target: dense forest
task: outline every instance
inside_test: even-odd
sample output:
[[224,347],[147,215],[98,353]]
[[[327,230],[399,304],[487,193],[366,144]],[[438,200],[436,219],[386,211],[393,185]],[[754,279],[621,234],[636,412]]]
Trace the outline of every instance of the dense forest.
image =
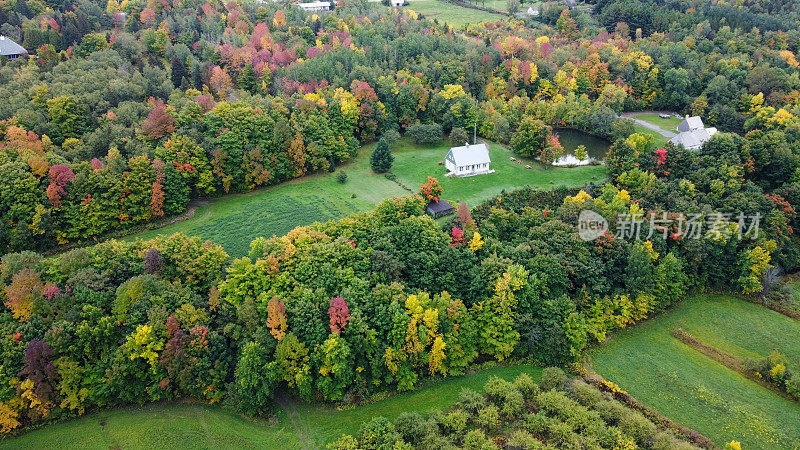
[[[797,211],[800,200],[800,73],[795,55],[800,45],[795,2],[744,2],[736,7],[708,2],[599,1],[595,17],[549,3],[538,20],[486,22],[459,30],[404,10],[345,0],[333,12],[315,16],[278,3],[109,0],[108,4],[10,0],[0,4],[0,31],[36,51],[28,61],[3,62],[0,73],[0,217],[0,300],[0,432],[84,412],[92,408],[186,398],[225,404],[251,415],[268,414],[279,388],[303,399],[354,402],[377,392],[414,389],[422,379],[462,374],[478,362],[526,358],[546,365],[578,361],[587,346],[669,307],[691,290],[715,289],[757,296],[778,308],[797,309],[792,296],[773,284],[775,271],[794,272],[798,267]],[[559,144],[552,127],[579,129],[615,141],[606,160],[610,181],[580,190],[505,192],[471,211],[463,205],[445,226],[423,214],[430,184],[417,195],[385,200],[372,211],[252,241],[249,256],[232,260],[219,245],[180,235],[135,242],[108,241],[44,257],[64,244],[82,243],[183,211],[191,199],[245,191],[332,168],[353,157],[358,147],[387,133],[436,123],[445,133],[477,127],[478,135],[547,161]],[[618,112],[666,109],[699,115],[722,131],[695,153],[670,144],[660,149]],[[579,213],[588,208],[619,227],[620,215],[642,216],[641,240],[626,240],[610,232],[591,242],[576,234]],[[655,218],[677,219],[677,214],[698,215],[704,231],[695,239]],[[762,218],[759,228],[745,227],[738,215]],[[800,375],[786,381],[800,386]]]

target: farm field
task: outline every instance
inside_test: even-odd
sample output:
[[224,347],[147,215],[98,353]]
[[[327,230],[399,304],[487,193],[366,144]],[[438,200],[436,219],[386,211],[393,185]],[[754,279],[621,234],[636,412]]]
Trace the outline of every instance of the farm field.
[[637,114],[632,117],[642,120],[658,126],[667,131],[677,132],[677,126],[683,119],[678,118],[671,115],[670,118],[664,119],[660,117],[658,113],[644,113],[640,114]]
[[[193,218],[127,237],[128,241],[135,238],[149,239],[159,235],[180,232],[210,240],[223,246],[231,256],[240,257],[248,254],[250,241],[260,236],[282,235],[298,226],[335,219],[370,209],[385,198],[409,194],[409,192],[383,175],[373,173],[369,166],[369,156],[375,144],[362,147],[356,159],[336,169],[348,173],[348,181],[344,185],[335,180],[336,173],[321,173],[244,194],[236,194],[212,200],[207,204],[198,206]],[[496,173],[466,178],[449,178],[442,176],[448,171],[438,164],[451,146],[448,142],[433,146],[417,146],[406,140],[401,140],[393,151],[395,161],[392,171],[402,183],[414,190],[427,179],[428,175],[437,177],[444,189],[444,198],[452,202],[467,202],[471,207],[503,191],[519,188],[527,184],[545,189],[561,186],[578,186],[605,178],[605,168],[601,166],[588,166],[572,168],[545,168],[532,161],[533,169],[525,169],[523,164],[510,162],[511,151],[497,144],[490,144],[490,153]]]
[[[276,423],[260,420],[246,420],[230,412],[213,406],[168,404],[123,408],[89,415],[83,418],[57,424],[0,442],[0,448],[74,448],[97,449],[120,448],[266,448],[271,449],[302,448],[302,443],[293,425],[282,410],[277,414]],[[537,380],[541,377],[541,368],[529,365],[489,369],[461,377],[447,379],[429,387],[397,395],[372,404],[345,411],[339,411],[329,406],[298,404],[296,408],[310,437],[317,448],[324,448],[326,444],[339,438],[343,434],[356,434],[362,423],[376,416],[384,416],[393,421],[403,411],[425,412],[448,407],[457,400],[460,390],[465,387],[480,391],[484,383],[493,375],[511,380],[521,373],[527,373]]]
[[721,445],[734,440],[741,441],[743,448],[797,448],[800,444],[800,405],[786,399],[732,371],[674,338],[669,332],[680,327],[704,342],[740,357],[761,355],[766,356],[773,348],[785,354],[791,363],[798,364],[797,338],[800,334],[800,323],[770,310],[741,300],[722,296],[701,295],[690,298],[667,313],[619,334],[592,352],[591,363],[595,371],[612,381],[641,401],[675,421],[695,429]]
[[[440,22],[445,22],[456,28],[462,27],[467,24],[474,24],[486,21],[491,21],[504,20],[507,16],[502,15],[480,10],[458,6],[453,4],[437,0],[420,0],[411,2],[405,7],[425,16],[432,19],[436,19]],[[493,3],[489,0],[485,6],[492,7]],[[498,9],[503,9],[501,4],[498,1]]]

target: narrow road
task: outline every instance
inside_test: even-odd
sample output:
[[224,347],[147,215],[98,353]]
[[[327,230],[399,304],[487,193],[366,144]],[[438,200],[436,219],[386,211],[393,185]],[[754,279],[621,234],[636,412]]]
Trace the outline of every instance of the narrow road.
[[640,119],[635,118],[634,115],[646,113],[651,113],[658,114],[659,112],[646,111],[642,112],[626,112],[618,116],[622,118],[627,118],[633,120],[637,124],[654,131],[658,133],[667,138],[671,138],[677,135],[676,133],[671,131],[665,130],[658,126]]
[[309,434],[308,430],[304,422],[298,412],[293,401],[282,391],[277,390],[275,396],[275,400],[284,411],[297,432],[298,437],[302,445],[304,450],[317,450],[317,448]]

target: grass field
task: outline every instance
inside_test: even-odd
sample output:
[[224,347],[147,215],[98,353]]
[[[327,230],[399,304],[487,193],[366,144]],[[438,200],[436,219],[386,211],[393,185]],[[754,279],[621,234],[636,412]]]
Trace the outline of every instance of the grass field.
[[658,113],[643,113],[634,115],[635,118],[645,121],[660,127],[667,131],[677,132],[677,126],[683,119],[678,118],[673,115],[666,119],[660,118]]
[[[412,1],[405,7],[432,19],[436,19],[440,22],[445,22],[454,27],[457,28],[467,24],[474,24],[486,21],[490,21],[505,20],[507,16],[502,15],[480,10],[458,6],[453,4],[437,0],[421,0],[417,1]],[[486,2],[486,6],[491,8],[493,4],[490,0]],[[500,1],[497,6],[500,7]]]
[[799,361],[797,343],[800,336],[800,323],[770,310],[741,300],[718,296],[701,295],[687,300],[662,316],[623,332],[592,352],[591,363],[596,371],[647,404],[673,420],[699,431],[721,446],[732,440],[740,441],[744,448],[800,448],[800,406],[749,380],[682,343],[670,335],[671,330],[681,327],[702,341],[739,357],[765,355],[774,349],[784,352],[794,365]]
[[[281,410],[274,423],[265,421],[249,421],[219,408],[201,405],[177,405],[171,404],[126,408],[93,414],[76,420],[60,423],[13,438],[0,441],[0,448],[23,448],[56,449],[72,448],[93,449],[121,448],[128,449],[219,448],[259,448],[274,449],[303,448],[293,424]],[[317,448],[325,448],[326,444],[337,439],[343,434],[356,434],[362,423],[376,416],[383,416],[392,420],[404,411],[426,412],[435,409],[445,409],[456,401],[461,388],[468,387],[479,391],[492,374],[509,380],[524,372],[539,380],[541,368],[528,365],[517,366],[489,369],[470,375],[449,379],[419,390],[394,396],[379,402],[346,411],[340,411],[328,406],[298,404],[297,410],[309,435]]]
[[[574,187],[583,185],[593,181],[600,181],[605,178],[606,170],[604,166],[585,166],[569,168],[559,167],[547,168],[533,161],[511,162],[510,157],[515,156],[510,150],[498,144],[489,143],[491,166],[495,173],[470,177],[444,177],[448,170],[437,162],[442,161],[451,146],[447,141],[432,147],[421,147],[407,142],[394,152],[395,160],[392,171],[404,185],[415,188],[426,181],[429,175],[437,178],[444,189],[443,198],[453,204],[465,202],[472,207],[498,194],[504,189],[508,191],[527,185],[544,189],[550,189],[560,186]],[[531,165],[533,169],[526,169],[524,165]]]
[[[128,241],[135,238],[149,239],[159,235],[180,232],[210,240],[223,246],[231,256],[240,257],[248,254],[250,241],[260,236],[282,235],[297,226],[344,217],[360,211],[368,210],[385,198],[410,194],[407,190],[382,175],[373,173],[369,167],[369,155],[375,145],[362,147],[357,158],[336,170],[348,173],[348,182],[342,185],[335,180],[335,174],[317,174],[244,194],[237,194],[211,200],[208,204],[198,206],[194,217],[174,224],[127,237]],[[437,162],[443,160],[450,145],[445,143],[429,147],[421,147],[404,140],[397,144],[395,165],[392,170],[405,185],[414,190],[430,176],[437,176],[445,190],[443,197],[449,201],[465,201],[471,206],[501,192],[528,185],[549,188],[561,185],[576,186],[605,178],[605,168],[601,166],[546,169],[535,163],[531,163],[534,169],[525,169],[523,165],[509,162],[511,152],[502,146],[490,144],[490,152],[496,173],[467,178],[447,178],[442,176],[447,170]]]
[[636,133],[651,135],[654,137],[654,142],[656,146],[661,147],[667,143],[668,139],[659,133],[637,124],[634,124],[634,128]]

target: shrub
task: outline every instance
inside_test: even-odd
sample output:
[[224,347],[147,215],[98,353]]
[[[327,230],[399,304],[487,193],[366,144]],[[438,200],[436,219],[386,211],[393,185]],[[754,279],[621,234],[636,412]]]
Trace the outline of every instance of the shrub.
[[441,125],[434,123],[432,124],[415,124],[407,128],[406,135],[410,137],[414,143],[426,145],[438,144],[442,140],[443,133]]
[[514,430],[508,438],[507,443],[509,447],[521,449],[525,450],[540,449],[544,448],[544,445],[530,434],[522,430]]
[[531,433],[535,433],[540,435],[544,433],[547,427],[548,421],[548,417],[544,414],[545,413],[541,411],[534,414],[529,414],[525,417],[524,424],[524,428]]
[[447,433],[458,435],[463,431],[469,418],[469,414],[462,410],[457,409],[449,413],[443,418],[442,423]]
[[543,391],[560,388],[563,386],[567,379],[565,372],[561,369],[556,367],[546,367],[543,371],[539,386]]
[[619,402],[615,400],[602,400],[593,408],[599,413],[601,417],[606,423],[614,425],[618,423],[622,417],[624,415],[628,412],[628,408],[627,408]]
[[484,385],[484,390],[490,401],[491,401],[499,405],[505,398],[510,391],[515,390],[514,385],[506,380],[492,375]]
[[558,446],[563,447],[570,447],[580,448],[578,442],[578,437],[574,432],[571,426],[565,422],[553,421],[547,425],[547,434],[551,441]]
[[480,427],[488,430],[492,430],[499,426],[500,422],[500,414],[498,409],[494,404],[489,404],[489,405],[479,410],[477,414],[476,424]]
[[593,409],[604,397],[603,393],[594,387],[579,379],[575,379],[569,382],[568,389],[571,397],[576,400],[580,404]]
[[389,145],[389,146],[393,146],[399,141],[400,137],[400,133],[396,130],[392,129],[388,130],[383,134],[382,139],[386,141]]
[[693,445],[676,437],[675,435],[668,431],[663,431],[656,434],[651,448],[654,450],[691,450],[695,448]]
[[335,450],[355,450],[359,448],[357,439],[350,435],[342,435],[339,439],[329,444],[328,445],[328,449]]
[[478,410],[482,408],[486,405],[486,400],[484,396],[473,390],[468,388],[462,388],[459,397],[459,403],[464,410],[475,416]]
[[341,184],[345,184],[347,182],[348,176],[345,172],[341,171],[337,173],[335,178],[337,182]]
[[464,128],[458,127],[454,127],[451,131],[449,137],[451,144],[455,146],[462,146],[466,143],[468,143],[469,138],[468,134]]
[[626,412],[620,419],[618,425],[621,431],[636,441],[639,445],[643,446],[652,440],[657,431],[656,426],[639,412],[631,410],[626,410]]
[[413,445],[419,445],[429,432],[428,422],[419,414],[415,412],[404,412],[399,415],[395,422],[395,428],[405,442],[407,442]]
[[785,383],[786,391],[792,396],[796,399],[800,400],[800,375],[796,373],[790,378],[786,380]]
[[401,441],[401,436],[396,430],[394,426],[389,420],[384,417],[376,417],[363,425],[359,431],[359,436],[358,440],[360,444],[360,448],[391,448],[399,441]]
[[494,450],[497,448],[494,444],[492,440],[488,438],[482,430],[474,429],[466,433],[463,442],[463,448],[473,450]]
[[501,410],[504,416],[510,419],[515,419],[525,412],[525,404],[523,396],[518,390],[514,389],[507,392],[507,393],[503,401]]
[[521,373],[514,381],[514,385],[519,392],[523,395],[524,399],[529,400],[533,399],[539,392],[539,388],[531,376],[525,373]]

